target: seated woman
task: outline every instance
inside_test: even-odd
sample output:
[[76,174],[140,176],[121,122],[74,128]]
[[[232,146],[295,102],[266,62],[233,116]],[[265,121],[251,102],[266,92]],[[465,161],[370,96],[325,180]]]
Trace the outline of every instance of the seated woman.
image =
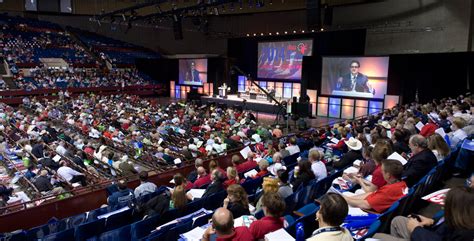
[[269,172],[267,169],[269,166],[269,164],[267,160],[263,159],[262,158],[258,164],[260,171],[251,178],[255,179],[266,176]]
[[466,126],[467,123],[463,118],[459,117],[454,117],[452,121],[452,123],[451,128],[452,132],[448,134],[450,143],[451,144],[451,148],[454,148],[467,137],[467,136],[466,132],[462,129]]
[[445,200],[444,211],[444,218],[436,223],[433,219],[418,215],[413,215],[408,217],[398,216],[393,219],[391,225],[392,226],[390,234],[380,233],[375,234],[374,238],[381,240],[400,240],[435,241],[448,240],[452,241],[473,240],[474,234],[474,204],[474,190],[469,187],[454,187],[448,192]]
[[311,163],[306,160],[302,160],[298,162],[297,170],[295,166],[295,173],[294,171],[295,178],[292,182],[293,187],[293,191],[297,191],[300,186],[301,185],[305,186],[309,184],[310,181],[315,179],[315,176],[311,168]]
[[187,195],[183,186],[179,185],[174,188],[172,194],[171,192],[171,197],[169,203],[169,209],[182,209],[188,202],[189,198]]
[[435,133],[428,137],[428,147],[435,155],[438,161],[442,160],[449,155],[450,151],[450,149],[443,137],[437,133]]
[[[173,179],[175,186],[183,186],[183,187],[186,191],[191,189],[192,187],[193,189],[193,183],[187,181],[187,179],[180,173],[178,173],[173,176]],[[192,200],[192,198],[190,194],[188,199],[191,200]],[[171,191],[172,193],[174,189],[172,189]]]
[[249,228],[253,236],[257,240],[263,240],[265,235],[269,233],[283,228],[284,223],[284,219],[282,217],[286,207],[284,200],[276,193],[265,193],[262,197],[262,208],[265,216],[259,220],[253,221]]
[[248,199],[247,193],[243,187],[237,184],[232,184],[234,185],[230,185],[227,189],[227,194],[228,192],[227,198],[225,198],[222,206],[232,212],[234,218],[237,218],[243,215],[250,215]]
[[279,189],[278,179],[277,178],[269,177],[264,177],[262,188],[263,191],[258,194],[255,200],[258,200],[255,205],[256,210],[254,211],[256,212],[260,211],[262,208],[262,198],[263,194],[268,193],[277,193]]
[[227,168],[227,178],[228,178],[223,184],[224,188],[226,189],[231,185],[235,184],[239,184],[240,182],[237,171],[235,168],[235,167],[230,166],[228,167]]
[[312,236],[306,240],[308,241],[323,241],[330,240],[349,241],[353,240],[351,234],[346,228],[340,227],[344,220],[348,214],[348,204],[340,194],[332,193],[328,193],[322,197],[319,201],[320,205],[320,209],[316,213],[316,220],[319,224],[319,228],[313,232]]

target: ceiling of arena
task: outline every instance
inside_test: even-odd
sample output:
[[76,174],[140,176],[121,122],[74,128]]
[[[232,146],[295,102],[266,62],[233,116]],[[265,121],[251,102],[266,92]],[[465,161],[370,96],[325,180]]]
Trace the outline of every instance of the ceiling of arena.
[[[152,14],[161,11],[165,12],[177,8],[179,9],[194,6],[201,1],[195,0],[154,1],[146,0],[74,0],[74,12],[77,14],[83,14],[98,15],[132,7],[141,4],[150,5],[142,8],[136,9],[136,14],[140,16]],[[306,8],[306,0],[244,0],[242,1],[235,1],[238,3],[227,3],[219,6],[219,14],[243,14],[264,12],[298,10]],[[358,4],[372,2],[376,2],[373,0],[321,0],[321,5],[332,6],[339,6],[351,4]],[[162,2],[157,4],[147,4],[151,2]],[[263,3],[263,6],[258,6],[258,2]],[[201,2],[214,2],[205,0]]]

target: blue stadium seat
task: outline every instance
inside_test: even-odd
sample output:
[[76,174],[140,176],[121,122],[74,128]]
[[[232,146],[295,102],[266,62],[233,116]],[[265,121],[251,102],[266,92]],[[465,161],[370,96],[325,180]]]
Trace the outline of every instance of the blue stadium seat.
[[[177,225],[169,230],[166,235],[166,239],[164,240],[178,240],[180,234],[190,231],[192,227],[192,219],[188,219],[190,220],[187,220],[182,223],[177,224]],[[157,239],[151,239],[154,240],[159,240]]]
[[104,231],[108,231],[116,229],[124,225],[129,224],[135,221],[135,219],[133,215],[133,209],[128,209],[128,210],[109,216],[106,220]]
[[207,224],[212,217],[213,213],[210,213],[196,219],[193,224],[192,226],[192,230],[193,229],[197,227],[203,226],[203,225]]
[[131,225],[131,238],[132,240],[136,240],[140,239],[149,235],[151,231],[157,227],[157,224],[160,218],[160,215],[155,215],[153,216],[148,218],[134,223]]
[[46,236],[41,239],[43,241],[57,241],[70,240],[74,240],[75,236],[75,229],[73,228],[71,228],[60,232],[54,233]]
[[0,240],[18,241],[22,241],[27,240],[27,235],[25,231],[21,230],[13,232],[10,233],[6,233],[0,234]]
[[100,241],[127,241],[131,240],[131,225],[127,225],[120,228],[109,231],[101,234],[97,240]]
[[227,192],[226,191],[222,191],[211,195],[206,198],[205,199],[204,206],[202,207],[208,210],[213,210],[221,206],[222,206],[223,201],[226,197],[227,196]]
[[81,241],[86,240],[89,238],[96,236],[100,234],[104,231],[106,219],[100,219],[80,225],[79,226],[75,228],[75,240],[77,241]]

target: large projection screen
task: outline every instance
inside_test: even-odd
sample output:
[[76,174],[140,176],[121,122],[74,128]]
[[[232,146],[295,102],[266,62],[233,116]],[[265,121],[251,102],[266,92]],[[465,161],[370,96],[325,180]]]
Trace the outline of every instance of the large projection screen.
[[276,42],[262,42],[258,44],[258,65],[257,76],[261,79],[272,79],[295,80],[300,80],[301,78],[303,56],[312,56],[313,40],[309,39],[305,40],[280,41]]
[[351,97],[370,98],[377,98],[382,99],[387,91],[387,80],[389,64],[389,57],[323,57],[321,88],[321,94],[326,95],[334,95]]

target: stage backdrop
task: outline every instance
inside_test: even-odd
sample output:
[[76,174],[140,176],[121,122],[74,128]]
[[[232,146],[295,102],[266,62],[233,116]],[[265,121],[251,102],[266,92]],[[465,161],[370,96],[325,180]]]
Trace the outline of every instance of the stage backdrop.
[[335,95],[352,97],[371,98],[376,98],[383,99],[387,91],[387,79],[389,63],[389,57],[323,57],[323,61],[321,85],[321,94],[326,95]]

